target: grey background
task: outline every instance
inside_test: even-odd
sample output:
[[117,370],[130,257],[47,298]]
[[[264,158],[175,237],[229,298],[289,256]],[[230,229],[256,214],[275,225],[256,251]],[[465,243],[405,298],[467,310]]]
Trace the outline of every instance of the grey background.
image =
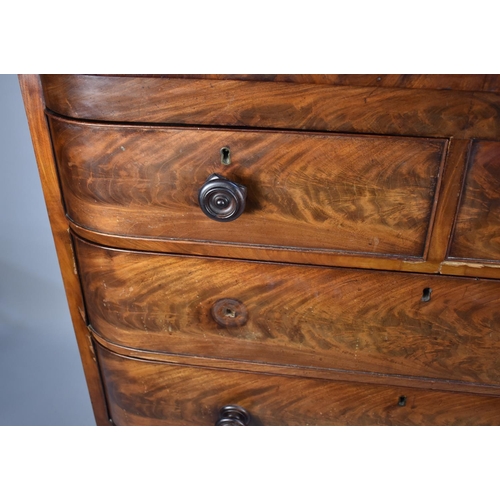
[[44,201],[18,81],[17,75],[0,75],[0,155],[1,165],[0,188],[0,425],[95,425],[94,419],[67,305]]

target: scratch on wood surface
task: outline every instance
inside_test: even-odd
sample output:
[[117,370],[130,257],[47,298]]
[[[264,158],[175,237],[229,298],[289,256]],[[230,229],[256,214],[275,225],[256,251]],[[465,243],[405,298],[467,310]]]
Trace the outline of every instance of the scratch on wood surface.
[[465,267],[480,269],[485,268],[495,268],[499,269],[500,265],[491,264],[487,263],[478,263],[462,262],[446,261],[441,264],[439,271],[441,272],[441,268],[444,266],[460,267],[464,266]]
[[95,352],[95,349],[94,351],[92,340],[90,335],[87,336],[89,343],[89,348],[92,354],[92,357],[93,361],[97,363]]
[[86,321],[84,310],[80,307],[78,307],[78,310],[84,322]]
[[69,242],[71,251],[71,255],[73,266],[73,271],[75,275],[79,275],[78,274],[76,262],[74,249],[72,244],[71,239],[70,228],[68,228],[67,231],[69,238]]

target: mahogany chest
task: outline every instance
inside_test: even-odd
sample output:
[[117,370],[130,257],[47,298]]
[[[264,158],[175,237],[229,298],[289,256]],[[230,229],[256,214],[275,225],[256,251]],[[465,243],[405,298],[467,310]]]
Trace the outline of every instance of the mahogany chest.
[[491,75],[23,75],[20,81],[68,300],[97,423],[103,425],[493,425],[500,424],[500,77]]

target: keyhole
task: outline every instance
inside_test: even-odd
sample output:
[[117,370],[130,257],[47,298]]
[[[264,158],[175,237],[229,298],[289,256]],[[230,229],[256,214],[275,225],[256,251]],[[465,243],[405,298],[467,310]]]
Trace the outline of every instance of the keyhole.
[[236,314],[234,310],[227,308],[226,308],[224,312],[224,313],[226,317],[235,318]]
[[406,404],[406,398],[407,400],[406,396],[400,396],[398,400],[398,405],[401,406],[405,406]]
[[231,163],[231,155],[230,150],[228,147],[224,147],[220,149],[221,157],[221,163],[225,165],[230,165]]
[[432,288],[424,288],[421,300],[423,302],[429,302],[431,299]]

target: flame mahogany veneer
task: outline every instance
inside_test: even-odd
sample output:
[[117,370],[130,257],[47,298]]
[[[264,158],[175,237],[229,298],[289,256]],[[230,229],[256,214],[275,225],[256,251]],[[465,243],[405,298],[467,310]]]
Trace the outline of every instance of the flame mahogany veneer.
[[[500,413],[500,77],[492,75],[22,75],[20,82],[66,291],[97,423],[101,425],[215,425],[290,425],[499,425]],[[219,221],[234,209],[234,221]]]

